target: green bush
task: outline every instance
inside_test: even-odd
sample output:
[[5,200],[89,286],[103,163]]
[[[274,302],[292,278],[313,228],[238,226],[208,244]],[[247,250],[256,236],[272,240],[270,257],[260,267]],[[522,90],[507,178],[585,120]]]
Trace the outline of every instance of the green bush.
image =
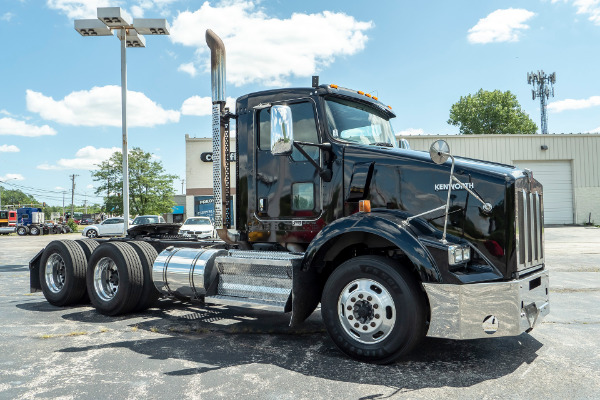
[[69,220],[68,218],[67,224],[73,233],[78,231],[78,226],[71,217]]

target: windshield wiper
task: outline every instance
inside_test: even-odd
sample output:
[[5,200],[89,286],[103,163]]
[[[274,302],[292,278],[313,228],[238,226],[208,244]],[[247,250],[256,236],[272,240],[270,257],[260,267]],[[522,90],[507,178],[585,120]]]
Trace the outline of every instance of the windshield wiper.
[[370,143],[370,145],[375,146],[394,147],[393,144],[386,142],[377,142],[373,143]]

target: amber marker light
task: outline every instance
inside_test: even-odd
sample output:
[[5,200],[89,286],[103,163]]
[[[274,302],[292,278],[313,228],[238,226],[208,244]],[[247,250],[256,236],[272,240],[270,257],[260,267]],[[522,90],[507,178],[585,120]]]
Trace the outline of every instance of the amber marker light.
[[369,94],[367,93],[364,95],[370,98],[373,97]]
[[338,85],[334,84],[331,84],[330,87],[336,89],[338,88]]
[[375,96],[371,97],[375,100],[378,100],[378,97]]
[[364,95],[364,92],[362,91],[358,91],[356,92],[360,95]]
[[371,205],[370,200],[360,200],[359,203],[359,212],[371,212]]
[[389,104],[387,107],[391,110],[392,108]]

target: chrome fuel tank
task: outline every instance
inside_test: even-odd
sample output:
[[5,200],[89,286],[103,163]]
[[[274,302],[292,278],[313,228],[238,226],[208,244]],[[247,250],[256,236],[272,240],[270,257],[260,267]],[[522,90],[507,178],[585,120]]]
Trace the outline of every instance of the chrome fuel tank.
[[214,266],[214,261],[217,256],[223,255],[227,255],[227,251],[220,249],[212,249],[178,248],[170,247],[160,253],[155,261],[153,265],[153,282],[160,293],[167,296],[172,296],[184,300],[190,300],[200,298],[205,295],[207,290],[217,277],[217,272]]

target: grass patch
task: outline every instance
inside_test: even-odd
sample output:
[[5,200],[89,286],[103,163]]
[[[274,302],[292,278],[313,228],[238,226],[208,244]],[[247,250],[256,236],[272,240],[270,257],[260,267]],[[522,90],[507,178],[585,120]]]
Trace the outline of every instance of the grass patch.
[[66,336],[71,336],[69,337],[75,336],[79,336],[86,335],[89,333],[85,331],[75,331],[67,334]]
[[139,329],[140,328],[136,325],[132,327],[131,330],[133,332],[137,332]]
[[43,339],[48,339],[56,337],[58,335],[50,334],[44,334],[46,335],[41,335],[40,338]]
[[151,327],[150,330],[151,332],[156,333],[159,331],[157,327]]

